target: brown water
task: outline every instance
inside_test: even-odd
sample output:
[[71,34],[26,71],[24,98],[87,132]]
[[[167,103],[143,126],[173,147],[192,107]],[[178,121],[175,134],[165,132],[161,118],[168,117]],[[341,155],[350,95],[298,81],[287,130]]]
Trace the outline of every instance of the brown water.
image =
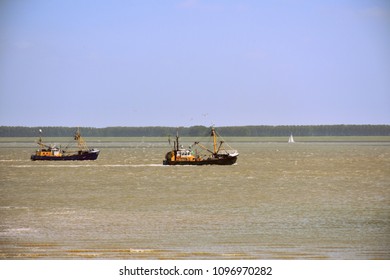
[[92,258],[115,259],[377,259],[390,259],[390,143],[229,143],[240,152],[237,164],[232,166],[162,166],[162,161],[168,148],[165,143],[90,143],[102,151],[98,160],[90,162],[33,162],[28,159],[35,147],[29,144],[17,143],[0,143],[0,259],[77,259]]

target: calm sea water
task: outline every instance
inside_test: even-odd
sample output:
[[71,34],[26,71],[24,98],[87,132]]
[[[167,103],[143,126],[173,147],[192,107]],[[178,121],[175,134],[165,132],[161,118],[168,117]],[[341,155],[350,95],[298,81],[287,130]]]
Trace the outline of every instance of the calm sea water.
[[32,144],[0,143],[0,259],[77,259],[92,258],[115,259],[390,259],[390,143],[229,143],[240,152],[237,164],[232,166],[163,166],[162,161],[169,148],[166,143],[97,143],[89,144],[100,149],[101,153],[97,161],[81,162],[33,162],[28,159],[35,148]]

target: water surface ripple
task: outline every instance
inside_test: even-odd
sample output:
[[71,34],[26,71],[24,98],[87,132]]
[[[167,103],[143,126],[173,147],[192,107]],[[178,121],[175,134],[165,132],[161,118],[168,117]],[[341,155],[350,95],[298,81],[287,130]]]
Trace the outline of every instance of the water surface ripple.
[[25,145],[10,148],[0,142],[0,259],[80,259],[91,258],[114,259],[390,259],[390,143],[263,143],[237,142],[232,145],[241,152],[237,164],[232,166],[163,166],[162,161],[168,145],[141,143],[131,146],[121,143],[101,144],[99,160],[89,162],[31,162],[28,157],[34,149]]

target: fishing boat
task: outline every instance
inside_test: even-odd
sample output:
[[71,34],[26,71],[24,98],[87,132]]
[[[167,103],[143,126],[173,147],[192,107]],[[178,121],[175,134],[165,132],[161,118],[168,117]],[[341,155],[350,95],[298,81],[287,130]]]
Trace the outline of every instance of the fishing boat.
[[[199,142],[196,142],[188,148],[184,148],[183,146],[179,144],[179,138],[178,133],[174,142],[173,149],[167,153],[163,162],[164,165],[231,165],[236,163],[239,153],[228,145],[223,141],[218,141],[216,133],[214,127],[211,130],[211,136],[213,140],[213,150],[209,149]],[[224,146],[228,146],[229,150],[225,149]],[[197,149],[198,146],[200,150]]]
[[100,151],[96,149],[89,149],[85,141],[81,136],[79,129],[75,132],[74,139],[77,143],[78,149],[73,151],[68,149],[68,146],[64,149],[55,145],[47,145],[43,143],[41,135],[43,130],[39,129],[40,135],[39,139],[37,143],[40,147],[35,153],[31,155],[31,160],[35,161],[38,160],[96,160],[98,156]]

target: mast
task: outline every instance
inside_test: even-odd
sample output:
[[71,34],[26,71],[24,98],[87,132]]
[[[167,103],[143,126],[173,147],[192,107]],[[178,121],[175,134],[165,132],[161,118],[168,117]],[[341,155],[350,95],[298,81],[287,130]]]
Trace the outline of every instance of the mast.
[[42,129],[39,129],[39,138],[37,142],[37,143],[40,147],[41,150],[46,148],[48,149],[52,149],[52,147],[47,145],[42,142],[42,136],[43,132]]
[[213,138],[213,148],[214,154],[217,154],[217,139],[215,131],[213,126],[212,128],[211,135]]
[[86,150],[88,150],[88,148],[85,142],[81,136],[79,128],[78,128],[75,134],[74,139],[75,140],[78,142],[79,151]]
[[173,152],[174,156],[174,160],[176,161],[177,159],[177,155],[179,148],[179,133],[177,128],[176,139],[174,142],[174,148],[172,152]]
[[44,147],[44,144],[42,142],[42,129],[39,129],[39,137],[38,144],[39,144],[41,149],[45,148]]
[[178,130],[177,128],[176,140],[175,145],[176,143],[175,148],[177,152],[179,149],[179,135]]

